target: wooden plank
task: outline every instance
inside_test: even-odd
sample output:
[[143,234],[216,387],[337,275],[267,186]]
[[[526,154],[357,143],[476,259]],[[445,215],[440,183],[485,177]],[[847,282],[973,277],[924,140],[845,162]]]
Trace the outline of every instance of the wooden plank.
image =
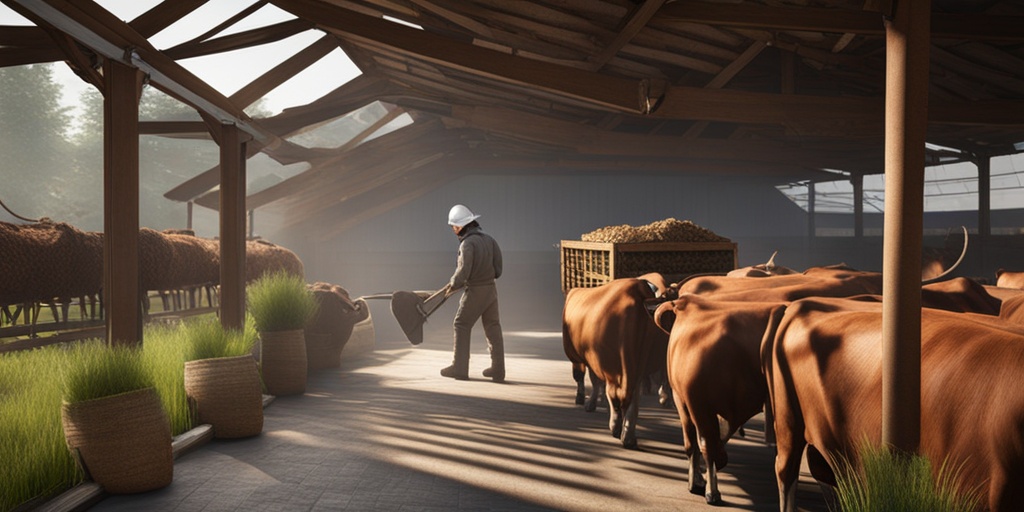
[[208,424],[201,424],[177,436],[172,439],[172,456],[175,461],[185,455],[197,449],[214,438],[214,433],[213,426]]
[[53,499],[46,502],[34,509],[40,512],[75,512],[87,510],[104,499],[107,495],[99,484],[90,481],[78,485],[62,493]]

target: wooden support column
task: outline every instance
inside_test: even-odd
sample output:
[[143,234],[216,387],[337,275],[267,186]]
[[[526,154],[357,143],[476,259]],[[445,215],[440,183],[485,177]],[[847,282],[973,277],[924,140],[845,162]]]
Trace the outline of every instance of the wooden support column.
[[246,188],[245,147],[244,135],[236,125],[220,125],[220,203],[220,283],[221,289],[220,312],[221,323],[225,328],[242,329],[244,325],[245,313],[245,275],[246,238],[245,222],[246,218],[245,197]]
[[991,157],[983,154],[977,154],[972,158],[978,170],[978,234],[980,239],[978,244],[979,262],[981,268],[988,268],[986,250],[991,238]]
[[104,73],[104,231],[103,298],[106,317],[106,340],[111,345],[137,345],[142,343],[142,292],[140,282],[139,247],[139,139],[138,108],[143,75],[137,68],[106,58],[103,65]]
[[978,224],[979,233],[982,237],[982,248],[985,244],[985,237],[991,236],[991,157],[984,155],[975,155],[973,160],[978,170],[978,192],[979,198],[978,209],[979,213]]
[[807,228],[808,232],[807,235],[810,240],[814,239],[816,235],[816,224],[815,220],[816,200],[816,188],[814,182],[808,182],[808,217]]
[[859,174],[855,174],[851,176],[853,209],[854,219],[854,238],[861,239],[864,235],[864,215],[863,204],[864,200],[863,185],[863,175]]
[[913,453],[917,451],[920,439],[921,321],[920,257],[922,249],[924,164],[927,117],[931,0],[903,0],[896,3],[892,19],[886,21],[885,173],[885,205],[883,255],[882,376],[882,443],[902,452]]

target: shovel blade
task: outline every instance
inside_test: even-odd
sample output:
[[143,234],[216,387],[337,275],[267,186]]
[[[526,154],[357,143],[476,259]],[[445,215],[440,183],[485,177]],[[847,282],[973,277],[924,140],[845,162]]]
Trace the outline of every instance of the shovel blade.
[[408,339],[414,345],[418,345],[422,343],[423,339],[423,325],[426,319],[423,309],[424,298],[417,293],[406,291],[397,291],[393,293],[391,300],[391,311]]

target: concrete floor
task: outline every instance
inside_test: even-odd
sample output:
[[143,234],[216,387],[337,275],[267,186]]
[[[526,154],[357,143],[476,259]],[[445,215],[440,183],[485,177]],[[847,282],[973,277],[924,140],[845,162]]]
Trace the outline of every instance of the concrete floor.
[[[92,509],[99,511],[216,511],[220,510],[327,511],[561,510],[566,511],[628,510],[632,511],[711,510],[702,497],[687,493],[687,461],[681,450],[681,436],[675,410],[660,408],[654,395],[644,397],[638,428],[639,449],[626,451],[607,431],[607,408],[588,414],[574,403],[574,385],[557,330],[514,331],[506,327],[508,382],[499,385],[479,376],[489,362],[480,327],[474,333],[470,382],[441,378],[437,371],[451,362],[450,314],[441,314],[428,321],[423,345],[415,347],[395,335],[378,336],[373,350],[343,358],[342,367],[311,374],[305,395],[277,398],[266,410],[263,434],[244,440],[214,440],[177,461],[173,483],[164,489],[139,495],[109,496]],[[763,443],[763,419],[758,415],[747,425],[748,438],[729,441],[729,466],[720,472],[721,510],[778,511],[772,448]],[[798,496],[802,511],[827,511],[816,485],[805,471]],[[376,324],[394,322],[391,318],[375,313]]]

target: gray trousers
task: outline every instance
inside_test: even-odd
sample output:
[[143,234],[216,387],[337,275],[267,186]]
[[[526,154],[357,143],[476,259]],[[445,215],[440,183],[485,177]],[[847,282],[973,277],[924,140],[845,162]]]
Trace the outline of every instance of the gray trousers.
[[464,375],[468,374],[470,351],[471,330],[478,319],[482,321],[491,359],[491,367],[504,373],[504,346],[499,314],[497,290],[494,284],[467,287],[462,296],[454,321],[454,359],[453,363],[456,372]]

